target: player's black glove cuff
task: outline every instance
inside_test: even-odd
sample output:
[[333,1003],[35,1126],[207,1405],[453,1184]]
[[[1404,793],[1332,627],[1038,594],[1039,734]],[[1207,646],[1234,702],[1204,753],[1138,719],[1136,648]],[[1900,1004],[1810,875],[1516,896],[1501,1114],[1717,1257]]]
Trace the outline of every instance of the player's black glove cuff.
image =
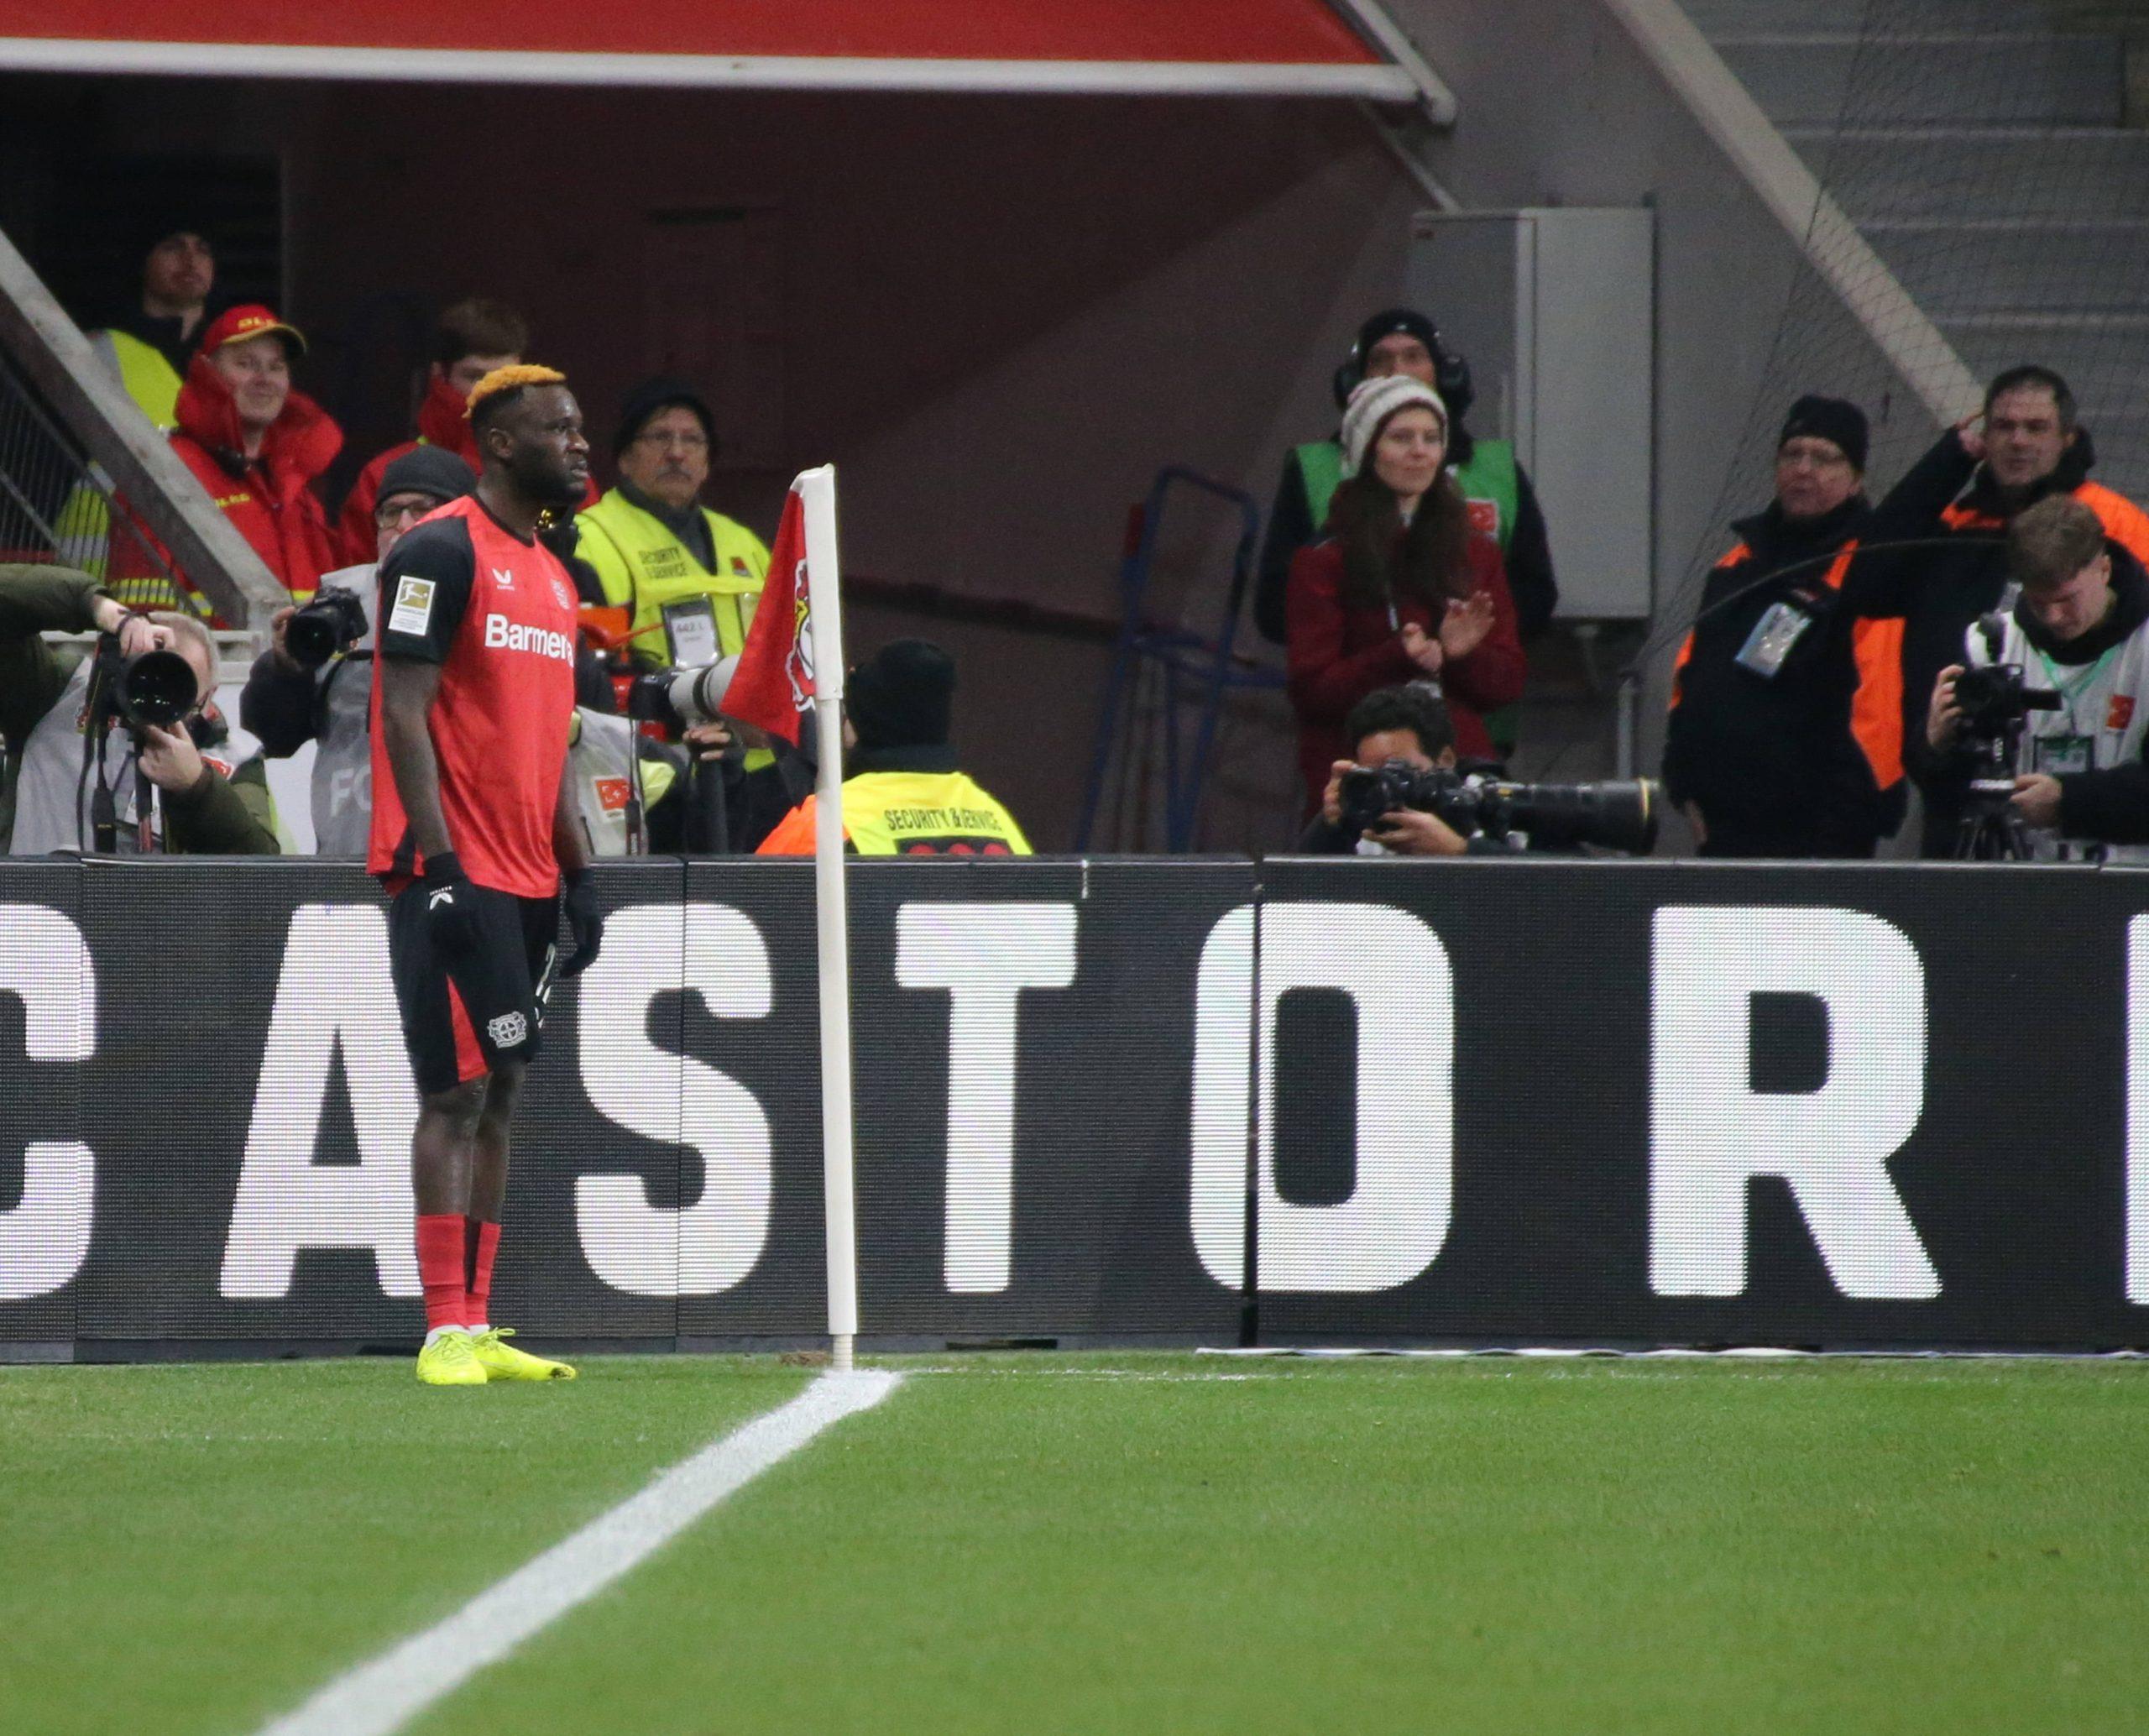
[[585,870],[567,879],[564,909],[575,951],[558,973],[563,980],[578,976],[595,960],[601,948],[604,919],[598,909],[596,889]]
[[447,960],[460,959],[475,949],[478,939],[478,920],[473,887],[454,852],[444,852],[426,858],[422,872],[428,927],[436,951]]

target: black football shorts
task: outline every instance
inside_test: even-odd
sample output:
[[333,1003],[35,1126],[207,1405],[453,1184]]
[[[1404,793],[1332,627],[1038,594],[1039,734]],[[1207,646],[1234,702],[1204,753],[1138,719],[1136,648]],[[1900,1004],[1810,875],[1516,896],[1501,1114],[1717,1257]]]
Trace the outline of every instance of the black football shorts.
[[489,1074],[501,1062],[526,1064],[537,1053],[543,1010],[557,957],[557,901],[527,898],[474,885],[458,890],[458,897],[468,897],[478,933],[476,944],[460,958],[440,957],[427,919],[428,886],[416,881],[392,897],[389,915],[391,970],[405,1040],[419,1090],[430,1095]]

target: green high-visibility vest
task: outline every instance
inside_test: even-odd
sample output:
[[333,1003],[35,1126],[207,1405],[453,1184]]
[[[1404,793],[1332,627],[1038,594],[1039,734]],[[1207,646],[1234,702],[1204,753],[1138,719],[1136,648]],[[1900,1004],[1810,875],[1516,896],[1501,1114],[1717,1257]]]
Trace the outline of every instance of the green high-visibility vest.
[[[1472,529],[1495,537],[1504,556],[1509,546],[1519,506],[1518,473],[1511,442],[1476,440],[1469,463],[1448,467],[1472,511]],[[1342,447],[1333,440],[1302,444],[1294,449],[1308,499],[1310,521],[1317,532],[1325,526],[1330,505],[1341,479]]]

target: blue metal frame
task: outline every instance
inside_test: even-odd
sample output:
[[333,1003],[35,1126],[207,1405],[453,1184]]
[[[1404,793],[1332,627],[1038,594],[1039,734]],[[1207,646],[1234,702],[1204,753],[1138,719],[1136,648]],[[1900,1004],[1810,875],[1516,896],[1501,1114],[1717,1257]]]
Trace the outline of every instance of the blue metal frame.
[[[1160,470],[1142,508],[1140,534],[1120,567],[1122,624],[1095,734],[1091,768],[1074,848],[1087,851],[1116,750],[1132,749],[1127,726],[1143,665],[1154,665],[1163,680],[1167,849],[1174,854],[1190,851],[1225,698],[1232,689],[1280,689],[1282,672],[1266,667],[1234,667],[1234,648],[1239,619],[1250,584],[1260,523],[1259,506],[1247,492],[1181,465]],[[1227,599],[1215,635],[1151,623],[1146,614],[1152,565],[1168,503],[1175,487],[1206,494],[1236,507],[1242,520]],[[1182,764],[1182,709],[1189,685],[1200,696],[1192,750]],[[1122,776],[1139,776],[1141,769],[1124,766]]]

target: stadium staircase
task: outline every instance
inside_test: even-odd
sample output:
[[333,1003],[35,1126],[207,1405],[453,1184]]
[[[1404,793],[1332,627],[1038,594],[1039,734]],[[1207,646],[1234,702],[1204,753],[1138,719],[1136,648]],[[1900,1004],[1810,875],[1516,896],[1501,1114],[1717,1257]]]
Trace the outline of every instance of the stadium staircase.
[[2055,366],[2073,384],[2100,454],[2099,474],[2132,494],[2149,493],[2149,132],[2128,126],[2130,46],[2141,65],[2141,37],[2118,9],[2070,0],[1684,0],[1689,16],[1979,379],[2023,360]]

